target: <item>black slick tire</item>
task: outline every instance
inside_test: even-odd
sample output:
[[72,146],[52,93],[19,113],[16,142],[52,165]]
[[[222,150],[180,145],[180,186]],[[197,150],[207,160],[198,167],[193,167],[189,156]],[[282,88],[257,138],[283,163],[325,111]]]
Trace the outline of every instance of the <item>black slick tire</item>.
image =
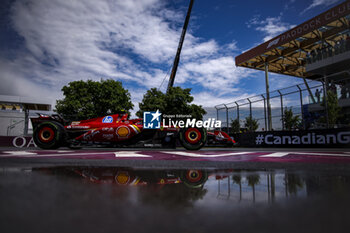
[[33,133],[33,139],[36,145],[41,148],[44,149],[56,149],[65,144],[65,129],[62,124],[52,121],[48,121],[42,123],[36,127]]

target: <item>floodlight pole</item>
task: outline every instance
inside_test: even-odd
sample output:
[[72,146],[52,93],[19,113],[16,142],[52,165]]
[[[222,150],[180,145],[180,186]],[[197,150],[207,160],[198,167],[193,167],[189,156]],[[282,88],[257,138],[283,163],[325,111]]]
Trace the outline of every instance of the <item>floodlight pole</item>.
[[264,117],[265,127],[265,131],[267,131],[267,125],[266,110],[266,99],[263,94],[261,95],[264,101]]
[[265,76],[266,92],[267,106],[268,122],[268,131],[271,131],[272,129],[271,111],[270,99],[269,88],[268,69],[268,63],[265,63]]
[[180,55],[185,37],[186,32],[189,21],[192,8],[194,1],[195,0],[191,0],[189,6],[187,14],[185,20],[182,32],[179,43],[176,55],[174,61],[167,89],[167,94],[172,86],[173,87],[174,82],[176,73],[180,58]]

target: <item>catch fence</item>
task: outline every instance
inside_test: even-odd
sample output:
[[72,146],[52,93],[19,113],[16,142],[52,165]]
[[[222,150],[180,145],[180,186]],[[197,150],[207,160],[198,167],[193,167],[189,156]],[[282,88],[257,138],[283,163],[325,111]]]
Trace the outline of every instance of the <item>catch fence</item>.
[[[292,110],[294,116],[299,116],[300,122],[297,129],[316,129],[332,127],[341,127],[349,124],[349,118],[346,111],[350,109],[350,78],[341,78],[326,84],[323,80],[308,80],[304,79],[304,83],[276,90],[270,92],[270,105],[271,113],[270,118],[271,126],[271,130],[285,130],[285,123],[284,110],[287,108]],[[269,127],[269,118],[266,93],[243,99],[236,100],[229,103],[216,105],[215,107],[218,119],[222,121],[222,130],[232,134],[231,122],[238,118],[242,132],[246,129],[245,124],[247,117],[251,117],[257,121],[259,125],[257,131],[266,131]],[[329,120],[329,112],[333,111],[328,104],[330,98],[324,98],[330,90],[335,94],[338,104],[343,110],[338,117],[337,125],[330,125]]]

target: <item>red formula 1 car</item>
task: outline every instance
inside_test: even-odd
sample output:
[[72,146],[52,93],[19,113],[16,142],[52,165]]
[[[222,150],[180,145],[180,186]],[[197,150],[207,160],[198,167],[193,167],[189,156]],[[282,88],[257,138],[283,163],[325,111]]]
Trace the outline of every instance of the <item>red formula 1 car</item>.
[[75,173],[87,179],[93,183],[103,183],[121,185],[128,185],[132,186],[141,185],[158,185],[183,184],[190,188],[201,188],[205,183],[208,179],[208,172],[205,170],[199,170],[195,169],[187,170],[159,170],[155,171],[149,170],[135,170],[128,168],[101,167],[93,168],[75,167],[62,169],[69,169]]
[[[75,121],[68,123],[63,118],[56,114],[50,116],[39,114],[39,117],[31,118],[32,124],[34,129],[33,138],[37,146],[44,149],[56,149],[62,146],[75,147],[80,147],[84,145],[96,145],[96,144],[108,146],[145,146],[150,145],[167,146],[175,147],[176,141],[180,142],[182,146],[189,150],[198,150],[206,144],[208,136],[205,128],[186,128],[182,129],[169,127],[158,129],[144,129],[142,119],[128,119],[128,114],[116,114],[87,120]],[[227,135],[227,140],[233,140]]]
[[236,145],[236,144],[235,140],[226,133],[222,131],[216,130],[215,131],[207,133],[207,145],[210,146],[223,146],[230,147]]

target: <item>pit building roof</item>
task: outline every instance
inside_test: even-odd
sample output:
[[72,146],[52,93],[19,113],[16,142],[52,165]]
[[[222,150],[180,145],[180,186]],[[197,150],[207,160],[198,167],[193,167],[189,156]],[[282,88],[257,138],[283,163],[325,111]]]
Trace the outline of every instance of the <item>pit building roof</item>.
[[350,7],[350,1],[347,0],[323,13],[263,43],[243,53],[235,58],[236,66],[244,67],[261,70],[265,70],[265,63],[268,67],[268,71],[275,73],[311,79],[317,79],[319,76],[306,72],[306,56],[313,50],[327,46],[333,46],[340,40],[345,38],[347,33],[349,33]]

